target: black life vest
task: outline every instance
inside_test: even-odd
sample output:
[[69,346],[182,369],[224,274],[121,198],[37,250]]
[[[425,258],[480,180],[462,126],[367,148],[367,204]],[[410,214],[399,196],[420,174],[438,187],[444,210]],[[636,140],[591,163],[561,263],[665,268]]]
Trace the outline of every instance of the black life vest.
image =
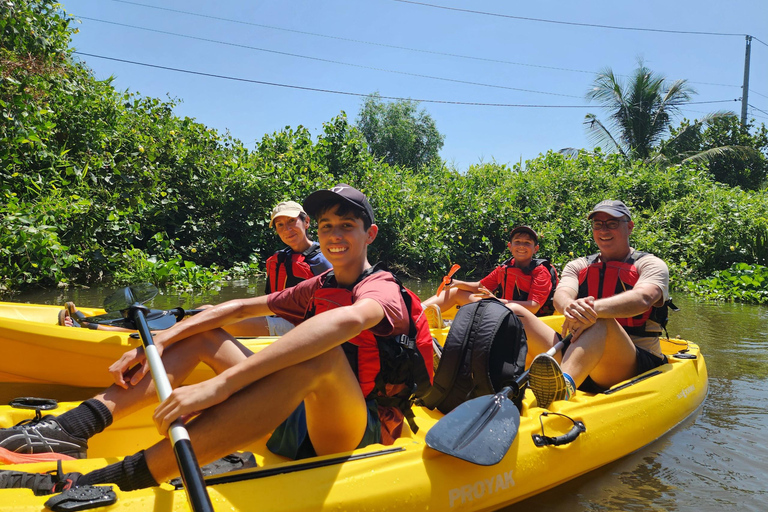
[[497,297],[514,301],[527,301],[532,283],[532,273],[535,268],[542,265],[550,272],[551,288],[549,295],[538,311],[536,316],[544,316],[554,314],[553,296],[559,280],[557,272],[549,260],[541,258],[532,259],[530,263],[526,267],[522,268],[515,267],[515,260],[512,258],[503,263],[504,271],[504,275],[502,281],[494,292]]
[[[600,260],[599,253],[587,257],[588,266],[580,271],[578,298],[591,296],[597,299],[610,297],[632,289],[640,278],[635,262],[650,253],[634,250],[626,261],[612,261],[604,262]],[[659,333],[646,331],[646,323],[649,319],[659,324],[665,329],[668,319],[668,306],[672,304],[670,299],[660,307],[653,307],[642,313],[630,318],[618,318],[617,320],[629,335],[656,337]]]
[[321,252],[320,246],[317,242],[313,242],[310,248],[301,253],[295,253],[289,246],[276,252],[268,258],[266,263],[267,279],[265,287],[265,294],[268,294],[292,287],[301,282],[314,276],[312,269],[306,261],[314,257]]
[[[393,275],[409,313],[409,333],[385,337],[375,336],[368,329],[341,345],[366,399],[375,399],[380,407],[394,407],[401,411],[415,433],[418,429],[413,420],[412,406],[415,400],[420,398],[430,389],[434,372],[433,363],[433,342],[426,318],[423,314],[420,300],[413,292],[404,287],[398,279]],[[308,308],[305,318],[339,307],[352,305],[352,288],[368,276],[380,271],[389,271],[378,263],[364,272],[350,288],[339,288],[332,270],[322,276],[322,287],[316,290]]]

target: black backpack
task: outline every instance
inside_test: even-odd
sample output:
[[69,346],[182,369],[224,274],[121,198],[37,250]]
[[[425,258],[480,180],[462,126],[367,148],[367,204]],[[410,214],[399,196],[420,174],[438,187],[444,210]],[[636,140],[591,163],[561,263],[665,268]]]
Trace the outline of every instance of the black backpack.
[[[453,321],[442,350],[440,362],[435,372],[432,387],[421,399],[422,404],[431,409],[436,408],[446,414],[462,403],[472,398],[495,393],[523,373],[527,354],[527,339],[520,319],[496,299],[485,299],[460,307]],[[521,393],[515,400],[519,408],[522,398]]]

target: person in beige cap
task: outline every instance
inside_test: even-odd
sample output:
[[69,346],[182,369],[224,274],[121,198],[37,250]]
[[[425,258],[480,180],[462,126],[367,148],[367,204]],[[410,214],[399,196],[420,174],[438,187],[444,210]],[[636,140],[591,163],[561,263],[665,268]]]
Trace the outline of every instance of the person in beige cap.
[[[596,393],[666,363],[666,358],[661,351],[659,336],[666,323],[669,300],[669,273],[667,265],[657,256],[631,248],[629,240],[634,224],[629,208],[620,200],[606,200],[597,204],[588,214],[594,241],[599,249],[598,253],[569,262],[564,269],[554,297],[555,308],[566,317],[560,334],[522,308],[515,310],[525,327],[529,345],[529,354],[538,354],[530,366],[530,384],[540,407],[548,407],[552,401],[569,399],[577,390]],[[568,333],[572,334],[571,346],[553,358],[544,353]]]
[[331,264],[322,254],[319,244],[309,239],[307,232],[310,220],[308,215],[304,210],[301,205],[293,201],[281,202],[273,208],[269,228],[274,227],[276,232],[282,241],[287,247],[274,253],[267,261],[267,282],[265,288],[266,295],[295,285],[304,280],[319,274],[331,268]]
[[[277,251],[266,260],[266,275],[265,294],[281,291],[322,273],[331,268],[331,265],[322,253],[319,244],[309,239],[307,234],[310,218],[301,205],[294,201],[284,201],[279,203],[272,209],[269,227],[274,229],[286,247]],[[295,327],[293,323],[278,316],[268,316],[251,318],[226,326],[226,331],[235,336],[282,336]],[[206,308],[211,306],[206,304],[200,308]]]
[[454,306],[459,306],[494,295],[506,304],[516,303],[538,316],[551,315],[553,311],[552,302],[555,288],[558,282],[557,272],[548,260],[534,257],[539,250],[538,235],[531,227],[522,225],[512,229],[509,235],[508,248],[512,256],[480,281],[471,282],[452,279],[441,293],[433,296],[423,302],[431,327],[441,327],[442,312]]

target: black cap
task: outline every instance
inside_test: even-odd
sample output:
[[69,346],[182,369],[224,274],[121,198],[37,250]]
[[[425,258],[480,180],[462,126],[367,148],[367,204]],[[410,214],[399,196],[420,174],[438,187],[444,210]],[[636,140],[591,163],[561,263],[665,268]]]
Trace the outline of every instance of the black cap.
[[373,209],[363,193],[348,184],[341,183],[332,188],[315,191],[306,198],[303,203],[304,210],[312,217],[316,217],[318,213],[324,205],[341,201],[349,204],[356,208],[365,212],[368,216],[372,224],[375,223]]
[[588,219],[590,219],[599,212],[604,212],[616,218],[620,218],[624,216],[628,217],[631,221],[631,216],[630,211],[626,205],[622,201],[616,200],[604,200],[596,205],[588,215]]
[[510,242],[516,233],[525,233],[529,234],[536,244],[538,244],[538,236],[536,232],[528,226],[522,225],[516,227],[512,229],[509,235]]

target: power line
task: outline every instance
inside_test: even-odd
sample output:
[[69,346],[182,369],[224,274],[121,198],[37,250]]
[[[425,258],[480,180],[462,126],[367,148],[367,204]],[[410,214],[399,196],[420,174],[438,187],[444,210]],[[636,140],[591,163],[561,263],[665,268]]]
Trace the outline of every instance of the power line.
[[[131,5],[209,19],[294,33],[355,43],[420,53],[466,59],[500,64],[520,66],[551,70],[596,75],[595,71],[577,69],[554,66],[541,65],[466,55],[428,50],[401,46],[317,33],[239,20],[182,10],[162,7],[125,0],[110,0],[113,2]],[[706,82],[690,81],[688,83],[724,87],[740,88],[739,85]],[[104,21],[85,17],[81,16],[82,19],[90,19],[96,21]],[[628,75],[616,75],[625,77]]]
[[342,41],[381,47],[428,54],[488,62],[502,64],[522,66],[562,71],[591,74],[596,74],[592,71],[526,63],[466,55],[414,48],[349,38],[293,29],[271,25],[261,24],[240,20],[220,17],[187,11],[150,5],[124,0],[110,0],[114,2],[127,4],[193,16],[246,25],[299,34]]
[[582,99],[581,96],[519,88],[494,84],[490,84],[450,78],[408,72],[374,67],[350,63],[328,59],[263,48],[188,35],[155,29],[81,16],[82,19],[141,30],[207,42],[231,46],[269,53],[286,56],[365,69],[409,76],[469,85],[517,91],[522,92]]
[[747,105],[752,108],[754,110],[756,110],[764,114],[768,115],[768,112],[759,108],[756,107],[750,104]]
[[[309,87],[256,80],[177,68],[99,55],[74,50],[74,54],[158,69],[195,75],[248,83],[323,93],[361,97],[368,97],[370,94]],[[383,99],[402,101],[413,101],[421,103],[428,103],[473,106],[519,108],[555,108],[570,109],[575,108],[580,109],[593,108],[593,105],[547,105],[491,103],[457,101],[426,99],[418,99],[388,96],[379,96]],[[708,104],[729,102],[738,100],[716,100],[712,101],[690,102],[687,104]]]
[[525,21],[531,21],[545,23],[606,29],[632,31],[639,31],[665,33],[696,35],[727,36],[745,36],[748,34],[738,33],[726,33],[699,31],[689,31],[632,27],[573,22],[527,17],[516,16],[475,10],[443,6],[410,0],[392,0],[398,2],[423,6],[446,10],[462,12]]

